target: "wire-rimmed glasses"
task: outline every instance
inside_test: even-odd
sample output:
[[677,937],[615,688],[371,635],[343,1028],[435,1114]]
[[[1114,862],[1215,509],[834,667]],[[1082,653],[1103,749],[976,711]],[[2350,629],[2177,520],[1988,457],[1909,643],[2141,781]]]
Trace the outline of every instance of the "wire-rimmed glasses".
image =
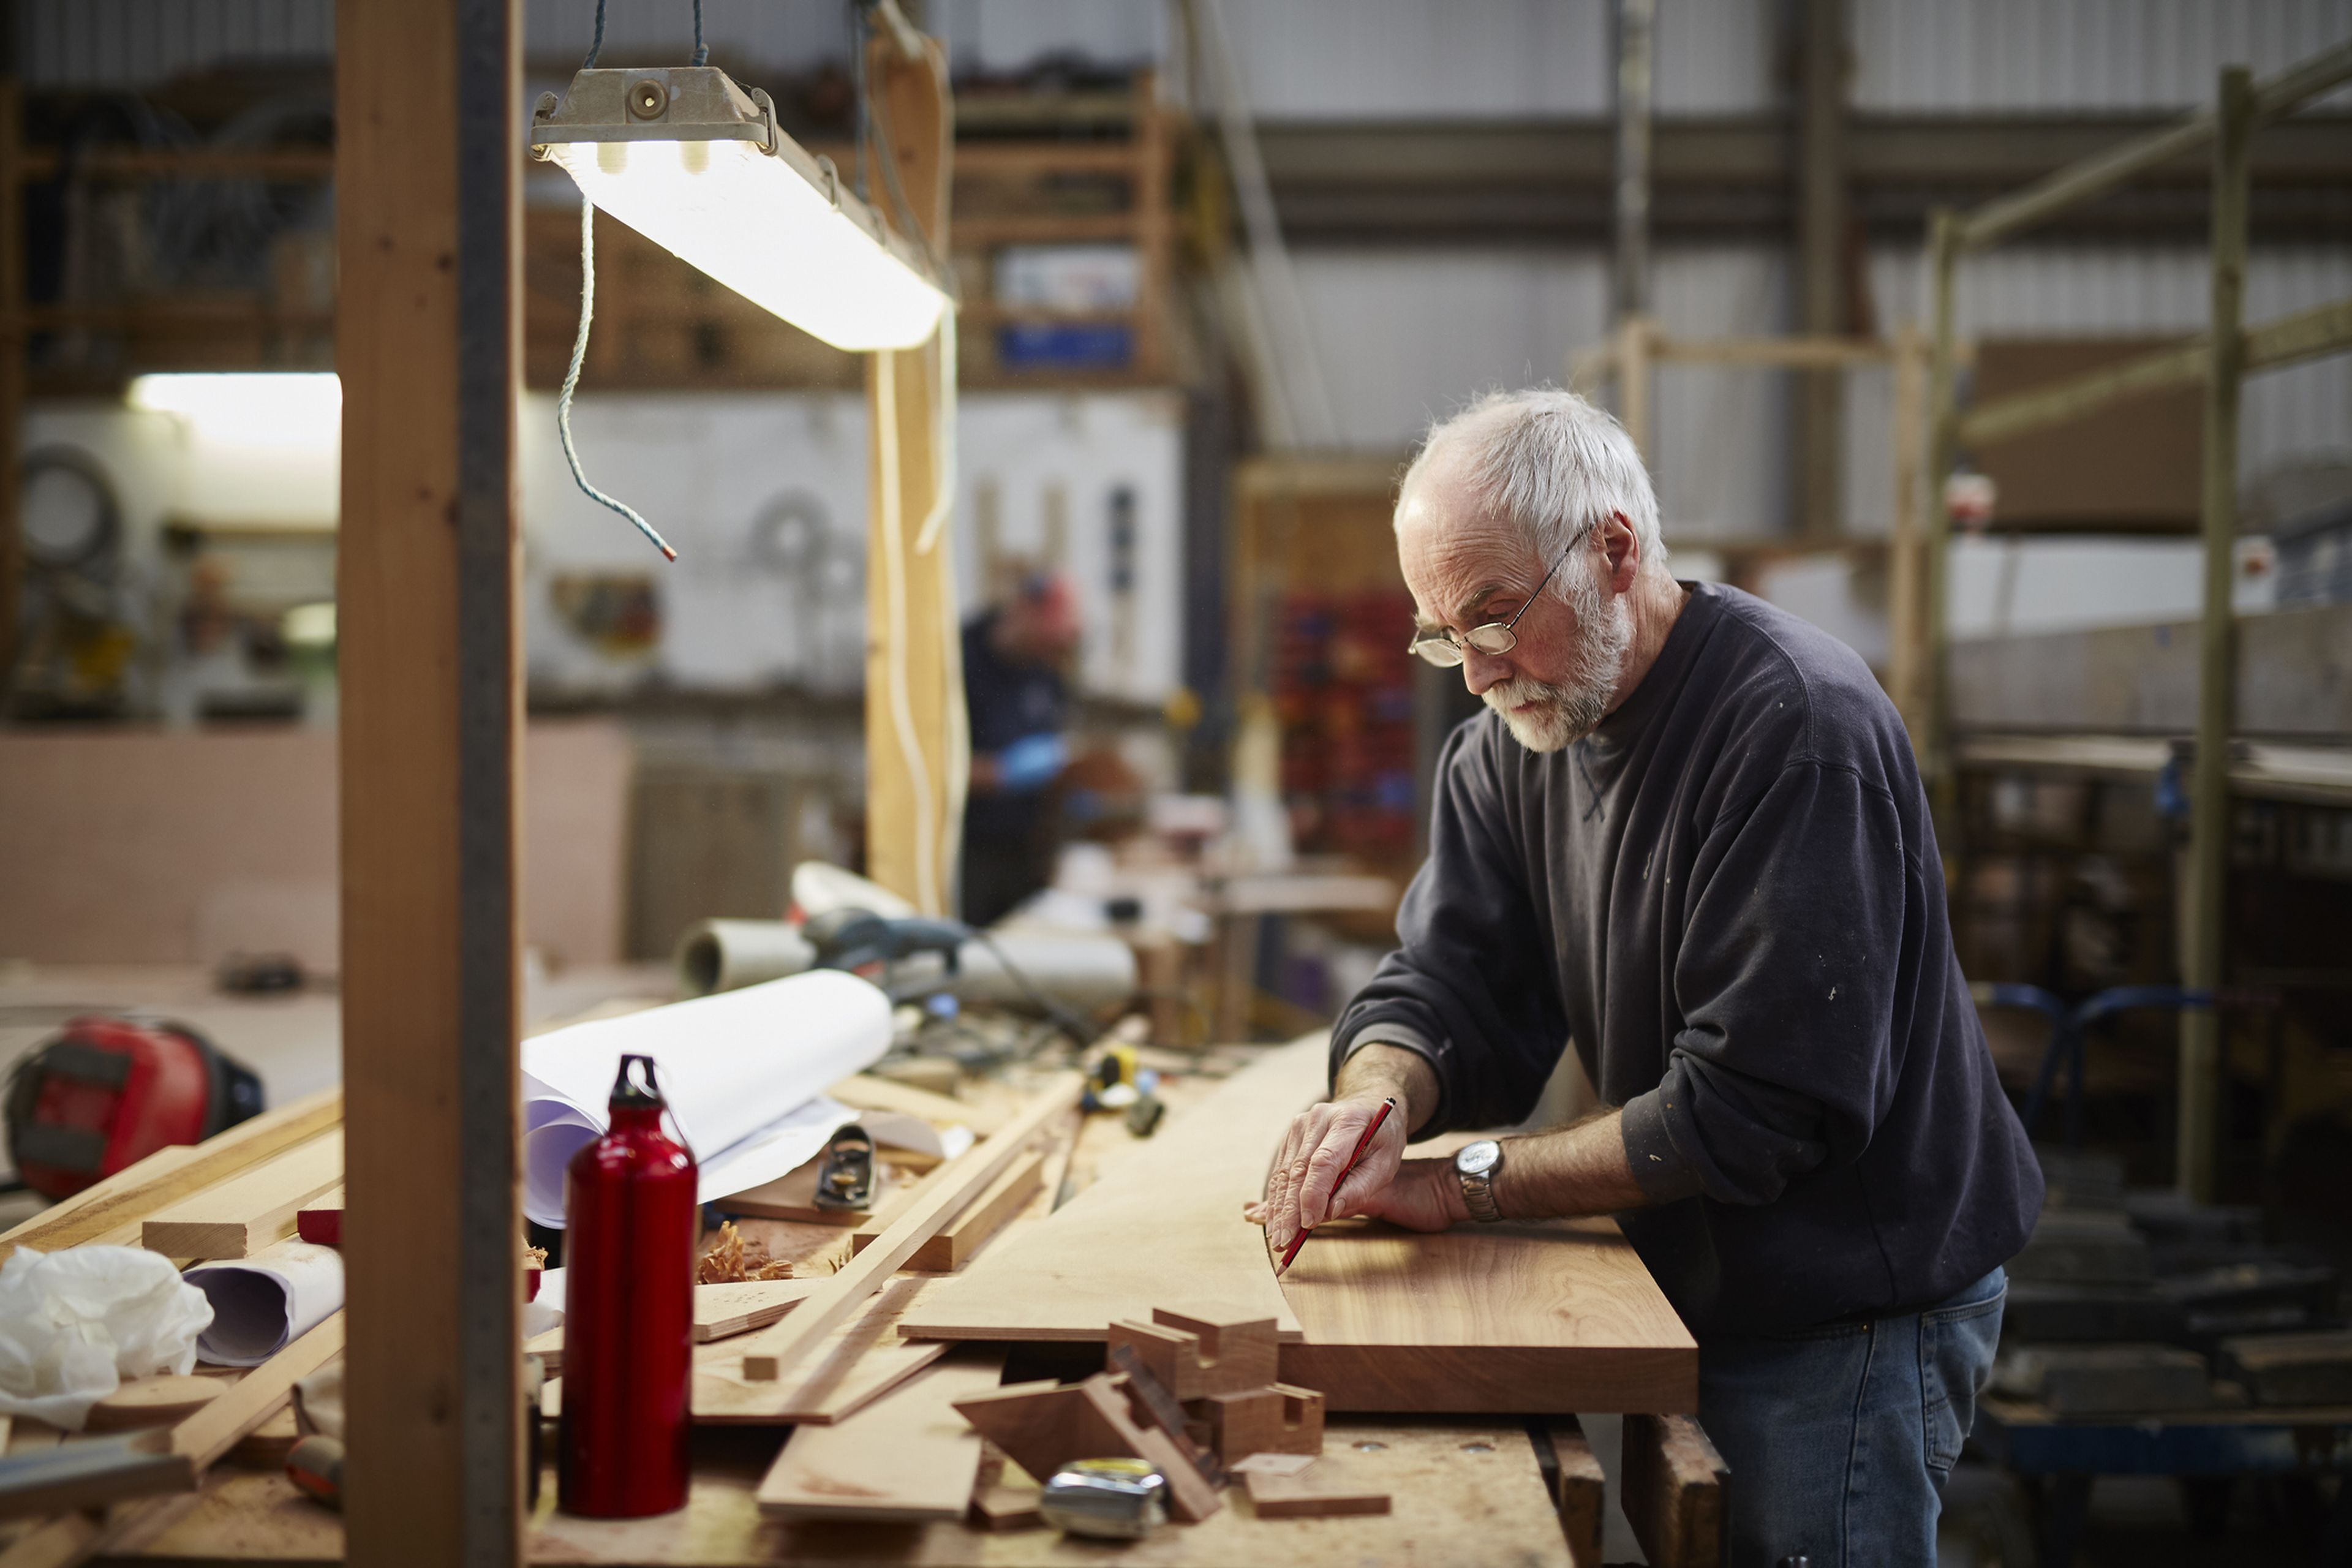
[[1408,651],[1439,668],[1457,668],[1465,662],[1465,647],[1493,658],[1509,652],[1516,647],[1515,625],[1535,603],[1575,544],[1572,541],[1544,575],[1517,613],[1507,622],[1487,622],[1458,636],[1446,626],[1417,633],[1408,645]]

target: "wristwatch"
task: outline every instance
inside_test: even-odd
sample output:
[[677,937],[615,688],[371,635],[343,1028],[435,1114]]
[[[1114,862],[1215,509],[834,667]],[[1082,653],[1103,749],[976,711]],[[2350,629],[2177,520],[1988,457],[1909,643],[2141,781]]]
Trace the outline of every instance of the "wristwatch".
[[1503,1150],[1497,1141],[1481,1140],[1464,1146],[1454,1156],[1454,1168],[1466,1208],[1473,1218],[1484,1223],[1496,1223],[1502,1218],[1494,1197],[1492,1181],[1503,1163]]

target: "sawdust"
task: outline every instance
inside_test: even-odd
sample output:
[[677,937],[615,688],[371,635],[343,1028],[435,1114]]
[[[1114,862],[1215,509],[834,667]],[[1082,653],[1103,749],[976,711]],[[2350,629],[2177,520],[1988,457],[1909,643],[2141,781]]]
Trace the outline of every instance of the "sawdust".
[[697,1282],[709,1284],[784,1279],[793,1277],[789,1261],[771,1259],[764,1243],[754,1241],[747,1244],[732,1221],[723,1221],[717,1240],[699,1260],[697,1268]]

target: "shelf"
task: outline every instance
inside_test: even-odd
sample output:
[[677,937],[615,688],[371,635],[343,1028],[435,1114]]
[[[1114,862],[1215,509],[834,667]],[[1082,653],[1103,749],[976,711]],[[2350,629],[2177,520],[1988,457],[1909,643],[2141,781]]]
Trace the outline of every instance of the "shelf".
[[[2090,734],[1986,734],[1956,736],[1955,755],[1959,767],[1977,771],[2014,770],[2074,773],[2117,781],[2153,783],[2174,755],[2174,742],[2168,738]],[[2241,742],[2234,747],[2230,773],[2232,793],[2242,797],[2332,806],[2352,805],[2352,746]]]

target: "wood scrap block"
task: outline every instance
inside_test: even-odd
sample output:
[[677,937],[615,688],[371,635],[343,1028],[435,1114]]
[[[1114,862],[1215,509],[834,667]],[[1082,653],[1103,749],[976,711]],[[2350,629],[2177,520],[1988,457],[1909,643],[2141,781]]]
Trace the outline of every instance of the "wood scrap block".
[[983,1440],[983,1458],[967,1522],[974,1529],[1000,1532],[1043,1527],[1042,1484],[1007,1458],[1002,1451]]
[[971,1504],[982,1457],[982,1441],[956,1410],[959,1400],[994,1387],[1003,1375],[1003,1353],[1000,1349],[957,1352],[857,1414],[833,1426],[797,1427],[756,1492],[760,1512],[772,1517],[898,1522],[961,1521]]
[[1543,1429],[1549,1440],[1556,1466],[1555,1500],[1575,1568],[1601,1568],[1601,1545],[1605,1503],[1605,1475],[1578,1420],[1572,1416],[1551,1417]]
[[1228,1465],[1252,1453],[1320,1454],[1323,1446],[1324,1402],[1320,1392],[1276,1384],[1259,1389],[1209,1396],[1199,1405],[1208,1425],[1213,1450]]
[[122,1384],[90,1407],[84,1426],[87,1432],[102,1433],[174,1425],[207,1405],[231,1386],[229,1380],[209,1376],[165,1374],[135,1379]]
[[[1024,1209],[1043,1185],[1046,1156],[1040,1152],[1021,1159],[910,1258],[903,1268],[927,1272],[950,1273],[962,1268],[986,1241]],[[861,1226],[852,1237],[853,1251],[861,1254],[887,1227],[887,1215],[879,1214]]]
[[1179,1401],[1190,1401],[1221,1394],[1244,1392],[1277,1382],[1279,1354],[1275,1320],[1206,1320],[1157,1309],[1150,1324],[1130,1321],[1113,1321],[1108,1333],[1110,1346],[1129,1345],[1164,1387]]
[[299,1239],[314,1245],[338,1247],[341,1245],[342,1220],[345,1205],[344,1186],[339,1183],[326,1193],[311,1200],[297,1212],[296,1233]]
[[229,1451],[228,1461],[245,1468],[273,1471],[282,1468],[288,1454],[301,1436],[296,1414],[290,1403],[251,1431]]
[[1622,1423],[1622,1510],[1650,1563],[1658,1568],[1713,1568],[1721,1562],[1726,1516],[1724,1489],[1728,1478],[1727,1468],[1696,1422],[1687,1415],[1626,1415]]
[[1070,1460],[1090,1458],[1138,1458],[1155,1465],[1168,1479],[1171,1514],[1189,1523],[1210,1516],[1221,1504],[1216,1491],[1164,1432],[1137,1423],[1119,1379],[1100,1373],[1075,1385],[1042,1382],[1013,1386],[960,1402],[957,1407],[976,1430],[1041,1481]]
[[298,1214],[308,1204],[341,1183],[343,1173],[343,1133],[339,1127],[205,1190],[188,1196],[143,1221],[141,1244],[165,1256],[218,1260],[247,1258],[293,1235]]
[[1262,1519],[1323,1518],[1388,1514],[1391,1510],[1390,1493],[1360,1474],[1346,1459],[1335,1456],[1322,1459],[1297,1475],[1285,1476],[1255,1469],[1246,1472],[1246,1485],[1255,1514]]

